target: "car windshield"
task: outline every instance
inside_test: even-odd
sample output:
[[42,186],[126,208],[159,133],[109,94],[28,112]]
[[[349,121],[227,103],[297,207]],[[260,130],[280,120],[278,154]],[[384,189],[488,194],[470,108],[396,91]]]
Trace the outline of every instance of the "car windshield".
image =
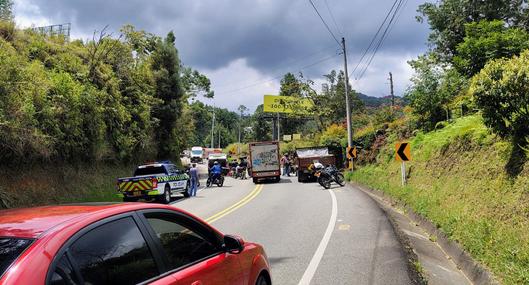
[[162,166],[150,166],[152,167],[137,168],[134,173],[134,176],[153,175],[160,174],[166,174],[165,168]]
[[28,239],[10,238],[0,238],[0,275],[1,277],[4,273],[18,256],[31,244],[32,240]]
[[192,150],[192,154],[197,155],[201,155],[202,153],[202,151],[200,150]]

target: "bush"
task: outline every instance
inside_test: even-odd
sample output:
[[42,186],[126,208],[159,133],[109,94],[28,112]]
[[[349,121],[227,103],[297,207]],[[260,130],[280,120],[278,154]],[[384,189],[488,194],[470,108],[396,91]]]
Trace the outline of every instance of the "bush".
[[472,79],[471,90],[477,105],[482,111],[485,124],[502,137],[521,138],[529,136],[529,84],[529,51],[525,51],[520,56],[516,56],[511,59],[501,59],[490,62]]

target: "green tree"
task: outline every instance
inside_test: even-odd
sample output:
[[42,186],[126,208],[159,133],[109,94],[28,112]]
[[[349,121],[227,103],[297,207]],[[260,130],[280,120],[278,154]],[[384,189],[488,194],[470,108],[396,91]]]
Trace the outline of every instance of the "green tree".
[[485,124],[502,137],[508,137],[517,139],[529,137],[529,84],[529,51],[524,51],[520,56],[516,56],[511,59],[503,59],[495,60],[487,64],[472,80],[470,89],[476,101],[477,106],[482,110]]
[[256,141],[267,141],[272,139],[271,134],[272,136],[272,128],[271,119],[267,118],[267,114],[263,112],[263,106],[261,103],[256,109],[252,117],[252,125],[253,139]]
[[462,42],[458,44],[456,48],[457,54],[453,59],[454,65],[460,73],[470,77],[479,72],[489,60],[499,58],[511,58],[512,56],[517,55],[523,50],[529,48],[529,33],[522,29],[518,28],[508,28],[504,22],[500,20],[488,21],[484,21],[469,23],[465,25],[465,37]]
[[[335,123],[338,124],[345,122],[346,118],[345,95],[345,75],[343,71],[336,72],[334,69],[328,74],[324,76],[328,82],[322,84],[322,89],[321,93],[315,96],[316,109],[324,124],[326,125]],[[349,96],[351,105],[350,106],[353,115],[360,113],[364,110],[364,104],[359,98],[356,92],[352,88],[350,84],[348,84]]]
[[409,62],[415,73],[411,79],[412,85],[405,93],[405,98],[409,101],[414,113],[419,119],[419,123],[421,127],[427,130],[433,129],[436,123],[447,119],[448,115],[448,110],[447,105],[467,85],[466,80],[458,72],[451,68],[447,68],[436,63],[435,57],[431,54],[420,56],[418,59]]
[[478,22],[482,20],[502,20],[510,26],[518,26],[527,29],[527,5],[526,1],[518,0],[501,0],[493,1],[471,0],[444,0],[433,3],[429,2],[419,5],[418,12],[422,15],[416,18],[421,22],[426,18],[431,30],[429,37],[429,41],[438,55],[438,59],[444,62],[451,62],[453,56],[457,55],[457,47],[463,40],[465,36],[465,24],[473,22]]
[[8,21],[12,21],[13,19],[13,2],[10,0],[0,0],[0,20]]
[[175,45],[175,37],[173,32],[169,32],[167,36],[163,41],[159,41],[156,48],[152,56],[152,64],[155,86],[155,97],[161,100],[161,103],[154,107],[154,116],[159,122],[159,126],[155,132],[156,140],[158,144],[158,157],[163,159],[172,158],[176,158],[184,147],[184,143],[179,138],[177,128],[177,122],[182,113],[184,91],[182,87],[180,75],[180,69],[181,65]]

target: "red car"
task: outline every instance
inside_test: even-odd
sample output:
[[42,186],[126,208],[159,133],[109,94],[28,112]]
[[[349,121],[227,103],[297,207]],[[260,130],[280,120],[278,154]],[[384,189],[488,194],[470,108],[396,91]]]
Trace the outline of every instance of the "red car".
[[243,241],[240,237],[222,234],[195,216],[167,205],[136,203],[125,204],[95,204],[51,206],[0,211],[0,284],[45,284],[62,285],[91,284],[190,284],[194,285],[207,284],[252,284],[262,285],[271,284],[269,264],[266,254],[260,245]]

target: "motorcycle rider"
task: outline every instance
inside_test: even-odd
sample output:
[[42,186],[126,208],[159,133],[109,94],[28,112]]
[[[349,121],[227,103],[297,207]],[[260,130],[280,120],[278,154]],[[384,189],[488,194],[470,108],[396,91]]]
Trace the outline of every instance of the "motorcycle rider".
[[241,179],[246,179],[246,175],[242,172],[245,172],[247,167],[247,163],[245,159],[241,157],[240,162],[236,168],[236,173],[239,174],[240,172],[241,176]]
[[214,164],[210,170],[210,178],[213,184],[221,175],[222,173],[222,168],[217,160],[216,162],[215,160]]

